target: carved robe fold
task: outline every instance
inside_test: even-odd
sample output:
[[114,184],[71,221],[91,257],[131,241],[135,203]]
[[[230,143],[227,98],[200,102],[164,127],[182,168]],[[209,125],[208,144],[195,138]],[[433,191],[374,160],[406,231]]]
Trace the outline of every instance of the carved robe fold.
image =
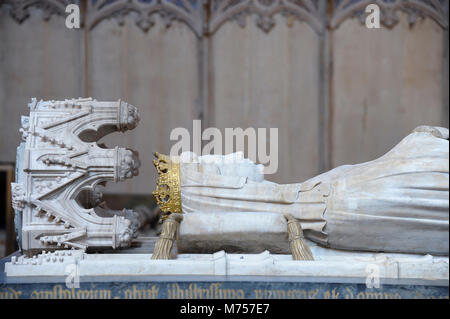
[[191,153],[182,155],[182,161],[180,166],[182,210],[187,214],[197,212],[213,213],[250,212],[290,214],[300,221],[306,238],[331,248],[351,250],[438,254],[449,255],[449,150],[448,131],[444,130],[446,137],[437,137],[429,132],[414,132],[409,135],[384,156],[372,161],[356,165],[341,166],[302,183],[281,185],[264,180],[262,167],[242,158],[242,154],[231,154],[224,156],[208,156],[196,157]]

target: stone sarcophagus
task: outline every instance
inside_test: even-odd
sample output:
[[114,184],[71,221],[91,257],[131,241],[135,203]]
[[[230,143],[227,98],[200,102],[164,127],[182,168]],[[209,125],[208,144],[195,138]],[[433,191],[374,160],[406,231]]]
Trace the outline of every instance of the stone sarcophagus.
[[[243,152],[224,155],[198,155],[185,151],[178,157],[155,153],[156,158],[153,162],[158,172],[157,186],[154,195],[162,213],[159,237],[152,248],[150,237],[141,236],[122,254],[110,254],[110,248],[128,247],[146,222],[144,214],[130,210],[116,211],[109,209],[101,200],[100,186],[111,180],[117,182],[137,175],[140,163],[136,152],[121,148],[108,149],[98,141],[109,132],[133,129],[140,120],[136,108],[122,101],[100,102],[89,98],[58,101],[31,101],[29,115],[22,118],[22,142],[17,150],[16,183],[12,184],[13,205],[16,211],[16,229],[23,254],[14,256],[4,265],[7,276],[34,281],[43,276],[54,278],[65,276],[67,288],[76,288],[80,278],[108,278],[114,282],[120,275],[126,281],[132,282],[165,276],[172,282],[200,276],[229,282],[275,278],[277,282],[307,282],[308,278],[329,284],[341,276],[345,282],[365,283],[370,290],[381,279],[397,284],[407,282],[425,284],[427,296],[441,296],[448,287],[448,129],[428,126],[418,127],[385,155],[370,162],[338,167],[304,182],[289,184],[278,184],[265,180],[262,166],[244,158]],[[398,291],[416,294],[415,288],[401,286]],[[146,249],[145,253],[133,253],[135,247]],[[103,254],[89,254],[101,250]]]
[[112,149],[105,148],[97,144],[98,139],[114,131],[123,132],[135,128],[139,121],[139,113],[135,107],[122,101],[101,102],[91,98],[59,101],[39,101],[31,99],[29,116],[23,116],[21,120],[21,131],[23,141],[17,149],[16,170],[16,182],[12,184],[13,204],[15,211],[16,232],[22,251],[27,254],[54,249],[118,248],[128,246],[132,239],[136,228],[133,221],[133,212],[129,210],[114,211],[98,206],[100,194],[96,189],[97,184],[103,185],[108,181],[119,182],[137,175],[140,164],[137,152],[127,149],[116,147]]

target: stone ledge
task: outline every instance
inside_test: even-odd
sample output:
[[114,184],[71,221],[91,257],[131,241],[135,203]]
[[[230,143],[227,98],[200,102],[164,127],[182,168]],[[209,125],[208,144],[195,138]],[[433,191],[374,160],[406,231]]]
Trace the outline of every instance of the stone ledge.
[[289,278],[293,279],[310,278],[326,282],[338,277],[342,280],[351,279],[355,282],[364,282],[369,275],[377,276],[381,279],[418,281],[437,282],[448,286],[449,274],[449,257],[442,257],[399,254],[349,253],[325,253],[323,248],[311,247],[315,257],[315,261],[294,261],[290,255],[279,255],[271,254],[267,251],[260,254],[228,254],[222,251],[214,254],[179,254],[176,260],[151,260],[151,254],[87,254],[77,250],[68,251],[46,252],[30,258],[23,256],[13,256],[10,262],[5,263],[6,278],[65,278],[70,271],[70,267],[76,266],[80,278],[87,277],[103,278],[103,280],[124,277],[138,278],[149,277],[205,277],[216,278],[222,280],[229,278],[251,278],[256,281],[260,278]]

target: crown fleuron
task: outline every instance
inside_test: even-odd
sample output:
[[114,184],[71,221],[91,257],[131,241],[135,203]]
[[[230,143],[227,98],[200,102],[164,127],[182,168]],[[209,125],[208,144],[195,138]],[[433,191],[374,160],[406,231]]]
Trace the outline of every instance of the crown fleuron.
[[172,161],[169,156],[157,153],[154,153],[156,158],[153,163],[158,173],[157,187],[153,193],[162,212],[181,213],[181,200],[180,177],[180,164]]

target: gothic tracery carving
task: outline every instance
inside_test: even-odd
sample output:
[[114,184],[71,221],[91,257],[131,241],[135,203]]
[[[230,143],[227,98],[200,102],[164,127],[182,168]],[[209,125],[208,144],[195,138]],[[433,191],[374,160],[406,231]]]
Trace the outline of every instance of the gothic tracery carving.
[[[381,11],[381,23],[388,28],[394,27],[399,21],[398,12],[401,11],[407,14],[411,26],[420,19],[431,18],[443,28],[448,30],[448,0],[340,0],[332,1],[332,13],[326,16],[326,10],[330,3],[325,0],[177,0],[87,0],[86,19],[82,15],[81,20],[86,22],[86,27],[92,29],[102,20],[112,18],[117,20],[120,26],[124,23],[125,16],[131,13],[135,15],[135,24],[146,33],[155,23],[155,14],[159,15],[167,28],[175,21],[184,22],[199,38],[206,32],[212,34],[218,30],[224,23],[230,20],[236,21],[241,27],[245,27],[247,17],[252,14],[257,16],[256,25],[267,34],[275,25],[274,15],[280,14],[289,19],[293,18],[298,20],[307,22],[316,32],[322,32],[326,26],[335,29],[348,18],[357,17],[363,24],[366,16],[365,7],[369,4],[377,4]],[[39,8],[43,13],[44,20],[48,20],[54,15],[65,16],[65,6],[71,3],[82,4],[81,0],[0,0],[0,6],[6,6],[10,14],[20,24],[30,16],[29,8]],[[208,10],[209,21],[204,20]]]
[[117,147],[112,149],[100,147],[96,142],[103,136],[115,131],[124,131],[135,128],[139,120],[139,114],[135,107],[122,101],[102,102],[89,98],[83,98],[60,101],[38,101],[34,98],[30,104],[30,115],[22,117],[22,141],[17,151],[17,162],[16,183],[11,184],[13,204],[16,214],[16,232],[23,251],[30,252],[46,249],[72,248],[77,249],[114,247],[113,248],[128,246],[135,235],[136,227],[132,211],[117,212],[104,207],[84,208],[78,201],[78,197],[82,191],[95,191],[97,185],[110,181],[121,181],[137,176],[140,164],[137,153],[131,150]]
[[145,1],[139,0],[117,0],[115,1],[105,0],[97,1],[88,1],[87,15],[87,27],[90,29],[94,28],[102,19],[113,18],[117,20],[119,25],[123,25],[125,16],[130,13],[136,13],[135,23],[142,31],[146,32],[155,24],[154,15],[157,14],[161,17],[166,27],[170,27],[173,21],[180,21],[184,23],[198,36],[202,35],[203,22],[202,21],[202,6],[200,0],[182,0],[178,1],[164,0]]
[[257,18],[256,22],[258,27],[267,33],[274,27],[275,23],[274,16],[279,13],[287,17],[293,17],[301,21],[307,22],[316,31],[321,33],[324,29],[324,25],[320,10],[320,6],[326,3],[322,0],[315,1],[305,0],[229,0],[212,0],[211,5],[211,17],[209,25],[209,32],[213,33],[219,29],[222,24],[229,20],[236,20],[241,27],[245,27],[246,23],[246,17],[252,14],[256,14]]
[[0,6],[4,5],[8,7],[10,14],[18,23],[22,23],[24,21],[30,16],[29,10],[31,7],[40,9],[43,13],[44,20],[48,20],[54,15],[59,15],[61,16],[65,14],[65,9],[68,4],[79,4],[80,0],[70,1],[72,0],[0,0]]
[[410,25],[414,25],[419,19],[430,18],[437,22],[443,29],[448,29],[448,0],[361,0],[338,0],[333,2],[333,13],[330,19],[329,26],[334,29],[338,27],[345,20],[352,17],[356,17],[364,24],[366,16],[365,9],[368,4],[375,4],[379,6],[380,10],[380,23],[389,28],[393,27],[399,22],[398,13],[400,10],[408,15],[408,20]]

